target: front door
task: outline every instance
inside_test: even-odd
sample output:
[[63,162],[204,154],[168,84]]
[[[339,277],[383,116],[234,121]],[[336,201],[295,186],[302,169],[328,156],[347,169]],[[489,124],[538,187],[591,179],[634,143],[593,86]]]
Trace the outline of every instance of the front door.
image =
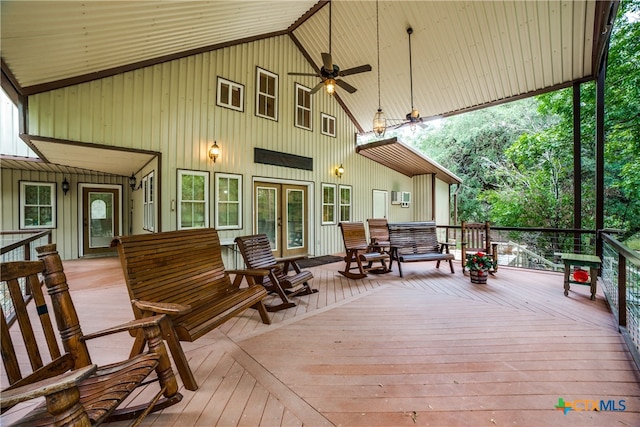
[[120,207],[120,192],[119,188],[103,188],[83,187],[82,195],[83,217],[82,221],[83,227],[83,255],[92,255],[110,252],[114,252],[115,248],[110,247],[111,241],[120,229],[119,217]]
[[308,254],[308,214],[307,187],[298,185],[260,182],[254,182],[255,209],[254,228],[256,234],[266,234],[271,244],[274,256],[278,257]]

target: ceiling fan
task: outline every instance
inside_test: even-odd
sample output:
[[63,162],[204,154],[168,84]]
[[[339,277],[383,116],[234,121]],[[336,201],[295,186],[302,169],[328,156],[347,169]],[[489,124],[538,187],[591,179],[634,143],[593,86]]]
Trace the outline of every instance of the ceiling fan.
[[321,81],[311,90],[311,94],[316,93],[323,85],[330,96],[335,92],[336,85],[350,93],[355,93],[357,89],[343,80],[338,79],[341,77],[371,71],[372,67],[368,64],[342,70],[338,65],[334,63],[331,54],[331,1],[329,1],[329,53],[321,52],[322,60],[322,66],[319,73],[307,73],[289,72],[288,75],[309,76],[321,77]]
[[410,27],[407,28],[407,33],[409,36],[409,60],[410,82],[411,108],[411,112],[407,113],[404,119],[387,119],[394,121],[401,121],[403,122],[393,127],[396,129],[403,126],[409,124],[412,130],[415,130],[416,126],[422,123],[423,119],[421,118],[418,110],[414,106],[413,90],[412,67],[412,59],[411,36],[414,30]]

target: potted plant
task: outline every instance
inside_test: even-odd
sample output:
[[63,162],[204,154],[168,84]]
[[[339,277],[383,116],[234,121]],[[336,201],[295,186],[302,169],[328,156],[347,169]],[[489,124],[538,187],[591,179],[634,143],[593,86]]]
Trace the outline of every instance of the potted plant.
[[471,283],[486,283],[488,275],[488,271],[494,268],[494,263],[493,258],[482,252],[478,252],[466,258],[466,266],[470,272]]

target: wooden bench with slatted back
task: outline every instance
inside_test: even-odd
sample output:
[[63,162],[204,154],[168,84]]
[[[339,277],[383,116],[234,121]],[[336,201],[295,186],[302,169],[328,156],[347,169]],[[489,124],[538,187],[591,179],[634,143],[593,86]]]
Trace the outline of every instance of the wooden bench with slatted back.
[[[111,246],[117,246],[126,282],[136,318],[142,318],[156,314],[167,314],[171,322],[163,326],[163,333],[185,386],[188,390],[197,390],[197,384],[178,341],[194,341],[250,307],[258,309],[263,323],[270,324],[270,319],[262,300],[268,295],[265,289],[256,283],[255,277],[263,278],[268,273],[257,270],[226,270],[222,260],[220,243],[217,231],[212,228],[205,228],[115,237]],[[132,352],[140,351],[145,342],[139,336]],[[240,287],[243,278],[247,279],[248,287]],[[235,275],[234,282],[230,278],[230,273]]]
[[298,264],[299,260],[307,258],[306,255],[277,258],[273,255],[270,243],[266,234],[257,234],[237,237],[235,241],[241,253],[246,266],[250,269],[261,269],[266,270],[270,273],[263,278],[257,279],[268,291],[277,294],[282,302],[277,304],[267,306],[267,311],[276,311],[293,307],[297,304],[288,299],[288,296],[310,295],[318,290],[311,288],[310,283],[314,276],[309,270],[302,270]]
[[[345,250],[345,269],[339,272],[350,279],[357,279],[366,277],[368,273],[386,273],[390,271],[390,266],[386,266],[389,259],[389,254],[377,252],[372,250],[367,241],[364,224],[361,222],[340,222],[339,225],[342,234]],[[359,273],[354,273],[349,270],[357,269]]]
[[404,223],[391,223],[388,225],[391,250],[391,264],[396,260],[398,264],[400,277],[403,277],[401,263],[409,262],[437,261],[436,268],[439,268],[441,261],[448,261],[450,267],[451,273],[454,273],[453,261],[455,258],[453,254],[450,254],[448,244],[438,242],[435,222],[408,222]]

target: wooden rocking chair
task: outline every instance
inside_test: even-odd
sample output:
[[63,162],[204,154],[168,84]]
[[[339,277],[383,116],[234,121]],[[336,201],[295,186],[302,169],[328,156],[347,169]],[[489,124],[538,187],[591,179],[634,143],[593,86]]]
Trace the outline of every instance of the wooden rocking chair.
[[[360,279],[366,277],[368,272],[376,274],[385,273],[392,271],[386,262],[390,260],[389,254],[377,252],[371,249],[367,241],[363,222],[340,222],[339,226],[341,230],[345,249],[345,270],[339,272],[345,276],[352,279]],[[359,270],[356,274],[350,271],[355,269]],[[374,263],[381,263],[375,266]]]
[[277,305],[266,306],[267,310],[271,312],[293,307],[297,305],[287,297],[292,296],[306,295],[319,292],[311,287],[309,283],[313,278],[313,274],[309,271],[301,269],[297,262],[307,256],[295,256],[275,259],[268,238],[266,234],[256,234],[258,235],[240,236],[235,239],[244,261],[248,269],[268,271],[268,276],[256,278],[256,282],[262,284],[268,292],[277,294],[283,302]]
[[[1,263],[1,280],[6,284],[15,310],[16,328],[9,328],[3,309],[0,321],[4,369],[10,386],[1,391],[0,400],[3,413],[17,404],[45,396],[46,404],[38,405],[16,424],[29,426],[44,425],[97,425],[104,422],[135,418],[140,421],[150,412],[162,409],[182,400],[161,335],[159,324],[164,315],[135,321],[84,336],[71,297],[61,261],[54,244],[37,248],[40,260]],[[92,363],[85,341],[119,332],[130,331],[143,328],[149,350],[121,362],[99,367]],[[155,371],[161,389],[148,404],[118,409],[122,402]],[[26,305],[20,283],[29,290],[35,303],[30,308]],[[64,352],[60,351],[50,316],[55,316]],[[42,290],[39,276],[43,276],[51,301],[49,308]],[[26,350],[28,360],[19,360],[16,349],[22,354]],[[31,372],[23,373],[30,364]],[[34,331],[33,323],[41,325]]]
[[462,220],[461,225],[461,254],[463,273],[465,272],[467,259],[477,252],[482,252],[487,254],[493,258],[495,268],[490,270],[490,274],[498,271],[497,243],[492,243],[490,237],[490,224],[488,221],[484,223],[468,223]]

